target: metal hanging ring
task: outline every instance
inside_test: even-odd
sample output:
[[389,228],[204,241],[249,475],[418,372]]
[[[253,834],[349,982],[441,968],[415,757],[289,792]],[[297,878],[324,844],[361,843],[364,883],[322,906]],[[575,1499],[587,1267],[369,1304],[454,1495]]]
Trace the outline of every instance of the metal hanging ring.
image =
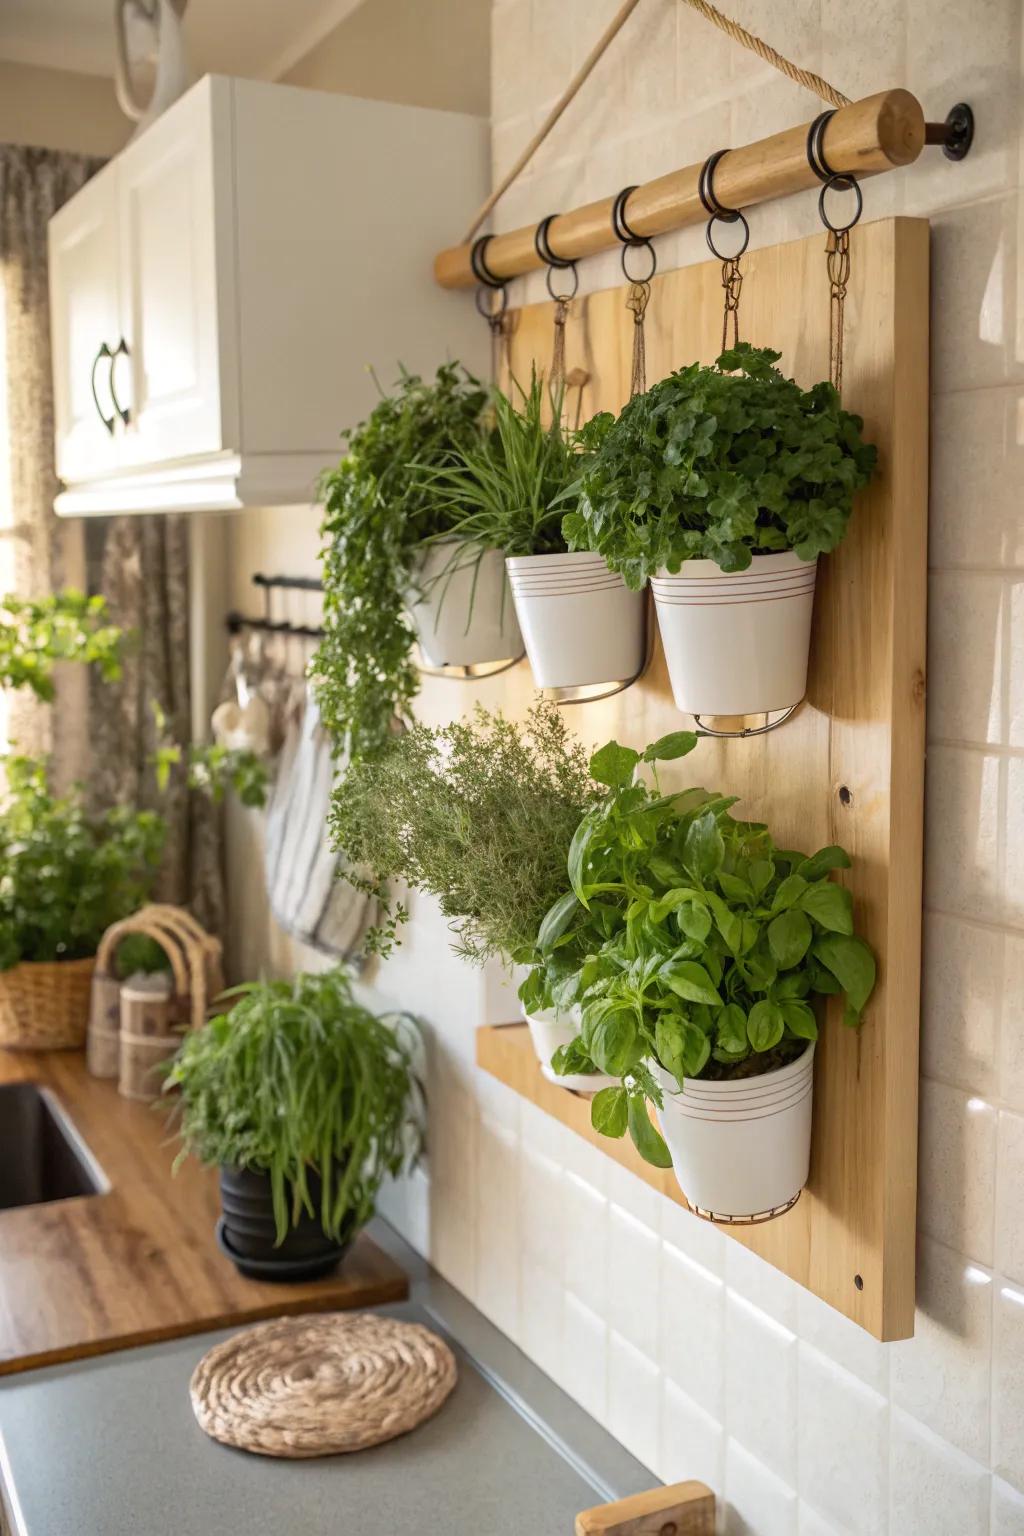
[[[745,216],[739,210],[729,210],[714,214],[709,218],[706,230],[706,238],[708,246],[713,255],[721,261],[738,261],[746,251],[749,241],[750,230]],[[726,255],[719,251],[715,243],[713,234],[714,226],[717,221],[730,224],[739,222],[743,232],[742,242],[738,250],[730,255]]]
[[471,269],[479,284],[485,287],[495,289],[505,289],[505,280],[498,277],[491,271],[486,262],[486,251],[493,236],[485,233],[472,244],[470,256]]
[[549,241],[549,229],[552,222],[559,215],[551,214],[542,219],[536,229],[534,239],[535,250],[539,258],[550,268],[563,269],[574,268],[575,264],[573,260],[557,256],[552,250]]
[[[630,283],[646,283],[651,281],[657,269],[657,258],[650,239],[640,235],[630,227],[625,217],[625,205],[630,195],[637,189],[636,184],[624,188],[618,193],[613,202],[611,220],[613,233],[622,244],[621,261],[623,274]],[[651,268],[646,274],[637,276],[630,273],[627,261],[627,255],[630,249],[646,249]]]
[[806,144],[806,153],[809,166],[819,181],[825,182],[837,174],[825,157],[823,146],[825,132],[829,123],[835,114],[835,109],[830,109],[821,113],[809,126]]
[[[830,232],[837,236],[846,233],[853,228],[860,219],[863,209],[863,196],[859,185],[853,175],[843,174],[832,174],[823,182],[819,196],[818,204],[821,221]],[[826,197],[830,190],[843,192],[852,190],[856,196],[856,207],[853,216],[847,223],[837,226],[829,218],[826,209]]]
[[[475,302],[478,313],[489,323],[493,323],[501,318],[507,310],[508,300],[507,286],[502,284],[498,287],[478,286],[475,293]],[[492,307],[491,294],[498,293],[499,301],[496,308]]]
[[[569,302],[575,297],[578,290],[579,282],[578,273],[575,262],[562,263],[557,267],[548,266],[546,274],[546,284],[550,297],[557,302]],[[555,273],[567,270],[571,271],[572,281],[572,289],[566,292],[556,292],[552,280]]]
[[705,210],[711,218],[718,217],[727,222],[734,222],[740,216],[739,211],[722,205],[715,194],[713,183],[715,170],[723,157],[728,153],[728,149],[722,149],[709,156],[702,166],[698,178],[698,195]]

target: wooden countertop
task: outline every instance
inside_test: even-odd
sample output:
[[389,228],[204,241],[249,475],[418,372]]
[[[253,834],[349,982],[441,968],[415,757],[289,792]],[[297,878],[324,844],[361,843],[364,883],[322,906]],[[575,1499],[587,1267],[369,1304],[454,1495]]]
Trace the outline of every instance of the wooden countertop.
[[0,1082],[31,1081],[53,1091],[111,1182],[110,1193],[0,1211],[0,1375],[284,1313],[351,1308],[404,1299],[409,1294],[406,1274],[362,1233],[334,1277],[301,1284],[271,1284],[244,1279],[217,1248],[214,1232],[220,1209],[216,1169],[204,1169],[190,1159],[172,1176],[176,1145],[169,1140],[164,1105],[155,1108],[119,1097],[114,1082],[91,1078],[79,1052],[17,1053],[0,1051]]

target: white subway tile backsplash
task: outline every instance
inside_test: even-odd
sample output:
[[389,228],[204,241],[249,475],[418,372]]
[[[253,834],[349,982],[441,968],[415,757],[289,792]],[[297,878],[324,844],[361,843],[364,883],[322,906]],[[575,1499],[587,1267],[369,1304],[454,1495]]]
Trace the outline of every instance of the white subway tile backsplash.
[[657,1463],[659,1452],[661,1378],[657,1364],[613,1330],[609,1330],[608,1343],[608,1426],[637,1459],[653,1470]]
[[999,1090],[1003,1100],[1016,1109],[1024,1112],[1024,935],[1007,933],[1003,937],[1003,953],[1000,977],[1002,990],[999,1047]]
[[993,1477],[992,1484],[991,1521],[990,1531],[992,1536],[1020,1536],[1024,1529],[1024,1495],[1000,1478]]
[[[1017,353],[1017,192],[1002,196],[943,211],[932,219],[932,283],[931,288],[932,386],[936,391],[982,387],[1019,380],[1024,362]],[[913,187],[908,187],[908,199],[913,200]]]
[[798,1294],[797,1327],[799,1337],[852,1373],[877,1392],[887,1394],[889,1389],[889,1348],[809,1291],[801,1287]]
[[890,1447],[890,1530],[903,1536],[986,1536],[989,1526],[991,1476],[987,1469],[964,1455],[897,1409],[892,1413]]
[[918,1224],[921,1231],[985,1264],[992,1264],[995,1191],[996,1109],[981,1097],[926,1079],[921,1082]]
[[731,1243],[718,1226],[694,1215],[683,1206],[674,1201],[666,1199],[660,1202],[660,1232],[666,1243],[680,1250],[704,1269],[720,1277],[724,1276],[726,1252]]
[[563,1317],[564,1338],[561,1385],[592,1416],[603,1422],[608,1422],[608,1329],[604,1318],[587,1307],[571,1293],[566,1292]]
[[889,1407],[886,1399],[807,1344],[799,1345],[799,1414],[798,1423],[801,1496],[824,1516],[840,1523],[857,1536],[875,1536],[886,1529],[888,1482],[887,1456]]
[[566,1294],[560,1279],[541,1264],[525,1259],[520,1266],[519,1318],[520,1322],[519,1345],[545,1371],[560,1385],[564,1378],[564,1352],[565,1344],[564,1315]]
[[661,1255],[661,1286],[659,1360],[662,1370],[707,1412],[719,1419],[724,1418],[725,1292],[723,1281],[665,1242]]
[[726,1447],[725,1506],[722,1527],[725,1536],[797,1536],[797,1496],[795,1491],[734,1439],[729,1439]]
[[795,1335],[731,1290],[726,1294],[725,1323],[725,1418],[730,1434],[788,1484],[796,1484],[798,1427],[797,1420],[797,1343]]
[[925,881],[926,905],[945,912],[995,922],[1003,920],[1000,813],[1001,759],[993,754],[947,746],[930,745],[927,756],[925,811]]
[[798,1506],[798,1536],[848,1536],[847,1530],[830,1521],[826,1521],[813,1507],[801,1501]]
[[1024,1288],[996,1279],[992,1379],[992,1469],[1024,1494]]
[[662,1391],[659,1459],[656,1469],[659,1477],[666,1483],[696,1479],[717,1490],[723,1486],[725,1436],[720,1421],[707,1412],[672,1381],[663,1378]]
[[995,930],[933,913],[925,913],[924,925],[921,1038],[921,1068],[925,1076],[940,1079],[980,1096],[992,1096],[998,1084],[997,1055],[1004,992],[1003,961],[1005,936]]
[[610,1326],[637,1349],[650,1358],[657,1357],[660,1283],[659,1262],[661,1243],[656,1231],[631,1215],[613,1202],[609,1210],[608,1239],[608,1286],[607,1313]]
[[932,402],[929,540],[929,560],[933,567],[1011,568],[1024,566],[1024,520],[1021,516],[1021,487],[1024,470],[1024,392],[1019,385],[979,391],[961,389],[951,380],[952,393],[939,393]]
[[797,1301],[799,1289],[775,1268],[739,1242],[726,1240],[725,1280],[731,1291],[742,1297],[790,1331],[795,1331],[797,1324]]
[[1000,744],[1009,741],[1009,676],[1012,591],[1005,576],[958,571],[933,571],[929,579],[928,672],[928,730],[930,738]]
[[565,1260],[565,1187],[559,1164],[535,1152],[526,1142],[521,1148],[519,1166],[519,1217],[521,1245],[524,1254],[544,1267],[562,1282]]
[[567,1289],[592,1309],[604,1315],[607,1311],[608,1281],[608,1203],[604,1196],[573,1173],[565,1173],[565,1282]]
[[923,1238],[918,1248],[917,1309],[914,1338],[890,1345],[892,1401],[976,1461],[987,1463],[989,1451],[989,1398],[992,1345],[993,1278],[988,1271],[942,1245]]
[[610,1201],[651,1231],[658,1232],[660,1223],[660,1209],[663,1199],[652,1187],[617,1163],[613,1163],[610,1170],[608,1192]]
[[999,1114],[995,1261],[998,1271],[1016,1284],[1024,1287],[1024,1117],[1004,1110]]

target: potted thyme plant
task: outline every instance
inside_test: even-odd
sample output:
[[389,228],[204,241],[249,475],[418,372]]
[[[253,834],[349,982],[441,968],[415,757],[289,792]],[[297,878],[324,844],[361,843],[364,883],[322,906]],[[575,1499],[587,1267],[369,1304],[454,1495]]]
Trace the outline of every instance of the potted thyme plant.
[[[335,792],[331,825],[335,846],[345,854],[348,879],[380,901],[384,921],[367,939],[368,950],[387,956],[398,941],[409,910],[393,895],[396,882],[436,898],[453,929],[455,950],[476,965],[496,958],[508,963],[537,963],[536,937],[545,914],[564,890],[566,861],[579,819],[601,799],[602,787],[590,778],[585,752],[571,740],[560,712],[551,704],[539,704],[523,726],[478,707],[472,719],[434,730],[418,723],[388,743],[373,760],[355,763]],[[548,990],[535,986],[525,1011],[542,1069],[552,1078],[551,1055],[575,1036],[579,1026],[570,1004],[561,1011]],[[606,1084],[590,1062],[582,1070],[587,1091]]]
[[877,452],[862,440],[862,419],[842,409],[836,390],[824,381],[805,391],[774,367],[781,354],[740,342],[709,367],[693,364],[670,375],[628,403],[617,418],[603,412],[581,429],[584,457],[578,506],[565,515],[563,529],[569,549],[597,552],[637,591],[650,580],[676,705],[690,714],[745,715],[788,709],[804,698],[817,558],[835,548],[846,532],[855,492],[869,482]]
[[441,506],[454,519],[450,535],[468,541],[469,547],[499,551],[504,554],[517,616],[534,679],[538,688],[573,687],[626,681],[640,672],[644,651],[644,602],[642,594],[631,592],[620,575],[610,571],[600,555],[586,551],[569,553],[561,529],[565,498],[579,475],[580,464],[575,437],[562,428],[562,392],[549,396],[545,385],[534,371],[528,392],[513,382],[513,399],[496,389],[492,394],[494,431],[457,446],[451,465],[436,470],[430,482]]
[[376,751],[388,737],[394,717],[405,719],[419,686],[411,651],[416,640],[428,665],[483,663],[517,656],[522,648],[499,552],[468,548],[452,534],[453,513],[441,505],[431,483],[432,474],[454,463],[457,450],[481,440],[487,391],[455,363],[443,365],[432,382],[404,372],[392,392],[383,395],[366,421],[347,433],[345,457],[320,482],[326,510],[323,523],[324,637],[311,666],[322,716],[337,745],[355,757]]
[[418,1089],[413,1070],[414,1037],[407,1019],[373,1015],[355,1000],[349,978],[341,968],[318,974],[301,974],[289,981],[258,982],[230,990],[231,1009],[186,1036],[168,1072],[165,1088],[181,1090],[174,1116],[180,1116],[181,1158],[190,1155],[219,1168],[222,1212],[216,1235],[221,1248],[245,1276],[274,1280],[312,1279],[334,1270],[358,1231],[371,1216],[382,1179],[405,1170],[418,1153]]
[[[581,1032],[555,1060],[556,1069],[576,1074],[590,1064],[620,1080],[592,1100],[592,1122],[601,1133],[618,1138],[628,1130],[641,1156],[658,1167],[672,1166],[691,1206],[718,1218],[777,1215],[795,1201],[808,1178],[813,1057],[820,1022],[814,999],[842,993],[847,1024],[857,1024],[875,983],[875,960],[868,945],[855,934],[850,892],[830,877],[851,864],[842,848],[827,847],[810,856],[776,847],[767,826],[732,817],[734,799],[696,787],[665,796],[657,791],[656,762],[683,755],[696,743],[692,733],[677,733],[640,753],[611,742],[592,759],[591,772],[609,785],[607,796],[581,819],[567,863],[568,887],[539,925],[538,950],[541,962],[523,984],[526,996],[550,985],[550,968],[555,967],[554,998],[580,1009]],[[653,790],[638,774],[642,761],[655,765]],[[655,1107],[661,1135],[650,1121],[648,1103]]]

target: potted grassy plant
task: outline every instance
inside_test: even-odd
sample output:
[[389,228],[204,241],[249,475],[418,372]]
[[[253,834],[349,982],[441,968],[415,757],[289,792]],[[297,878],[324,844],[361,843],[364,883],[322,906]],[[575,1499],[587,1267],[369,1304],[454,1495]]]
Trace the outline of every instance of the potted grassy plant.
[[842,409],[833,385],[822,381],[806,392],[774,366],[781,354],[742,343],[721,355],[713,367],[684,367],[631,400],[618,417],[600,414],[582,429],[584,457],[578,506],[567,513],[562,526],[570,549],[598,552],[637,591],[650,579],[675,702],[685,712],[710,715],[767,713],[796,705],[805,695],[817,557],[836,548],[846,531],[855,492],[868,483],[877,453],[862,440],[862,419]]
[[403,372],[393,392],[383,395],[365,422],[346,434],[346,454],[320,482],[326,510],[323,525],[324,637],[312,665],[322,717],[337,742],[355,757],[374,751],[387,739],[394,717],[405,718],[419,682],[410,652],[416,640],[429,665],[480,663],[513,657],[522,649],[500,555],[494,551],[455,561],[449,512],[440,506],[430,480],[433,472],[453,463],[456,450],[480,439],[487,390],[456,364],[445,364],[431,382]]
[[[335,844],[345,855],[349,879],[379,899],[384,918],[366,940],[369,950],[386,956],[398,941],[409,911],[393,892],[398,882],[437,899],[443,915],[451,921],[455,950],[476,965],[498,958],[506,963],[536,962],[536,937],[544,915],[564,890],[566,861],[574,832],[586,810],[597,803],[603,790],[589,775],[585,752],[571,741],[561,714],[552,704],[539,704],[522,726],[478,707],[472,719],[434,730],[419,723],[389,742],[373,760],[355,763],[335,792],[331,824]],[[542,1068],[551,1073],[551,1055],[579,1032],[570,1004],[561,1011],[551,995],[535,986],[525,1010]],[[589,1092],[602,1084],[589,1063],[583,1072]]]
[[644,600],[594,552],[569,552],[561,530],[565,496],[579,476],[580,463],[574,435],[562,430],[562,393],[549,396],[543,382],[534,372],[528,392],[514,382],[512,399],[497,389],[492,394],[494,430],[457,446],[451,464],[437,469],[430,481],[440,506],[453,517],[451,533],[474,547],[503,553],[519,624],[534,679],[539,688],[573,687],[627,681],[641,669],[644,651]]
[[375,1016],[356,1001],[346,972],[336,969],[320,974],[300,974],[292,980],[253,983],[230,991],[231,1009],[185,1037],[164,1085],[181,1093],[174,1114],[180,1118],[181,1153],[219,1168],[222,1211],[217,1240],[242,1273],[250,1277],[284,1281],[316,1278],[334,1269],[361,1226],[370,1218],[382,1179],[402,1172],[418,1151],[417,1088],[413,1070],[413,1039],[407,1019]]
[[[830,877],[851,863],[842,848],[827,847],[810,856],[776,847],[767,826],[732,817],[734,799],[694,787],[669,796],[658,793],[656,763],[689,752],[697,738],[683,732],[654,744],[644,755],[612,742],[594,757],[592,771],[610,785],[605,799],[581,818],[567,863],[568,887],[540,924],[539,950],[556,961],[562,945],[577,964],[563,967],[554,993],[562,1005],[580,1008],[581,1031],[555,1064],[573,1073],[590,1064],[620,1080],[592,1100],[592,1124],[609,1137],[629,1133],[642,1156],[657,1167],[672,1167],[691,1206],[715,1217],[733,1219],[774,1214],[794,1203],[808,1176],[814,1044],[820,1027],[815,998],[842,993],[847,1024],[857,1024],[875,983],[875,962],[869,947],[855,934],[850,892]],[[642,760],[656,765],[653,790],[639,776]],[[572,937],[581,927],[591,940],[579,946]],[[649,1118],[648,1103],[655,1106],[661,1135]]]

